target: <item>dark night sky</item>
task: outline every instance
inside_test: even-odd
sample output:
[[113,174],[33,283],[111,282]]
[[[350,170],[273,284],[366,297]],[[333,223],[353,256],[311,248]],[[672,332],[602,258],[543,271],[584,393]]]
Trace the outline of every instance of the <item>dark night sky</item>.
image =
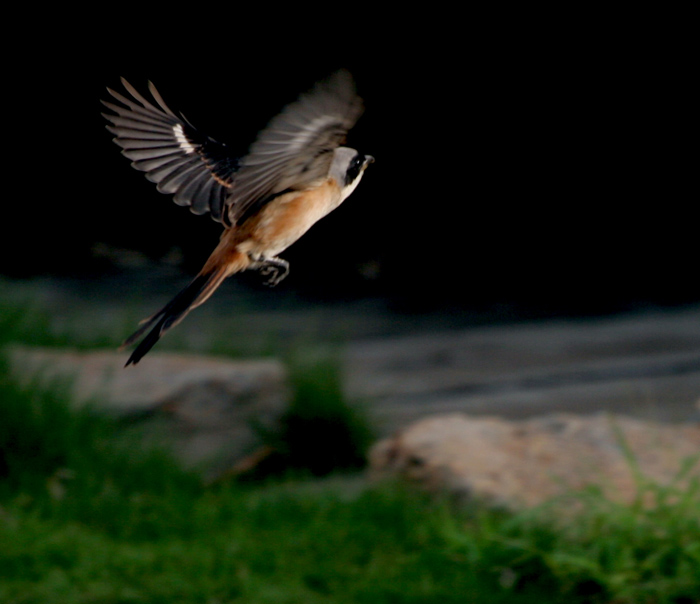
[[[610,21],[606,15],[580,22],[567,15],[547,26],[535,15],[465,15],[456,25],[454,15],[411,15],[402,21],[378,20],[367,11],[323,27],[314,27],[297,16],[272,27],[260,17],[209,16],[208,30],[184,14],[172,25],[150,26],[131,17],[48,33],[37,30],[25,42],[39,53],[18,55],[5,75],[5,121],[20,149],[21,193],[7,196],[5,244],[18,237],[46,253],[24,257],[3,252],[0,272],[15,274],[79,270],[94,241],[142,250],[157,258],[175,244],[184,250],[188,270],[197,269],[218,238],[218,225],[174,205],[119,155],[100,115],[105,86],[118,87],[122,75],[143,91],[148,78],[154,82],[169,105],[207,134],[244,152],[254,135],[288,101],[339,66],[353,71],[367,110],[347,143],[377,157],[360,187],[347,202],[284,254],[293,264],[296,287],[323,287],[342,296],[354,291],[382,292],[427,303],[446,299],[473,306],[508,303],[587,312],[632,303],[668,304],[700,300],[697,272],[697,219],[691,209],[697,203],[696,166],[682,144],[690,137],[691,87],[682,67],[683,43],[646,28],[641,34],[623,20]],[[379,280],[366,282],[361,276],[366,266],[378,267]],[[299,32],[319,31],[314,41]]]

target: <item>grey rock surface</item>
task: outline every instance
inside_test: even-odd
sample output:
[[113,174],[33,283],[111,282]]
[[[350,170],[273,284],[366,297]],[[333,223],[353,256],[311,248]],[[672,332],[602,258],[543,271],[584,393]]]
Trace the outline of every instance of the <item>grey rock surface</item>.
[[693,308],[676,312],[574,320],[556,320],[508,325],[478,327],[377,339],[356,340],[347,345],[345,357],[345,385],[349,398],[371,401],[374,417],[386,435],[428,415],[462,412],[474,415],[496,415],[509,418],[522,418],[555,412],[573,412],[586,414],[609,411],[662,421],[694,421],[700,419],[697,403],[700,399],[700,309]]

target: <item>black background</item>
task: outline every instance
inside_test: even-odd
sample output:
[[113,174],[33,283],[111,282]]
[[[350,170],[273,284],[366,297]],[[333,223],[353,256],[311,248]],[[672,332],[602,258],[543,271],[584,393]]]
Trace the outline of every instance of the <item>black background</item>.
[[142,14],[78,15],[44,16],[7,55],[5,75],[5,185],[0,272],[17,278],[46,273],[97,276],[107,268],[91,253],[96,243],[138,250],[158,261],[174,247],[183,250],[183,270],[195,272],[215,245],[221,227],[174,204],[128,164],[106,130],[99,100],[124,77],[142,91],[152,79],[168,104],[205,133],[243,153],[256,134],[282,106],[335,69],[346,66],[354,75],[367,110],[347,143],[376,158],[354,196],[282,255],[292,263],[292,273],[282,286],[309,296],[335,298],[383,294],[402,307],[420,310],[450,305],[475,310],[506,306],[517,314],[598,313],[651,305],[673,305],[700,301],[697,265],[697,99],[692,91],[696,74],[688,64],[689,41],[675,24],[652,15],[517,13],[502,8],[478,14],[474,11],[375,15],[371,7],[347,4],[321,13],[310,8],[302,15],[292,6],[282,15],[273,6],[218,9],[191,5],[184,12],[147,18]]

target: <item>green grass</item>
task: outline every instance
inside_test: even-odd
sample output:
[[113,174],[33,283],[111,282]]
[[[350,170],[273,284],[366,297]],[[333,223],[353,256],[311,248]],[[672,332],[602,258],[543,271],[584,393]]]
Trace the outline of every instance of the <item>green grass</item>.
[[[277,604],[431,604],[438,603],[697,604],[700,598],[700,485],[679,480],[663,489],[639,476],[640,500],[630,507],[612,503],[594,489],[522,513],[510,513],[475,504],[458,508],[449,501],[438,501],[399,484],[365,485],[360,475],[314,479],[337,467],[356,469],[371,436],[359,416],[344,405],[334,370],[311,362],[294,369],[296,397],[279,433],[267,436],[276,442],[283,462],[264,479],[203,485],[195,475],[184,472],[166,453],[141,447],[110,420],[90,412],[71,408],[60,385],[47,392],[16,386],[0,363],[0,604],[123,604],[130,603]],[[0,342],[25,337],[22,314],[0,316]],[[315,467],[308,438],[317,428],[333,436],[317,444],[331,460]],[[279,467],[293,468],[293,474],[280,474]]]
[[276,431],[260,430],[261,440],[275,451],[249,476],[255,480],[267,476],[295,474],[299,476],[324,476],[333,472],[358,470],[364,467],[368,450],[375,438],[363,408],[357,404],[351,406],[346,402],[342,392],[338,363],[329,356],[320,361],[301,361],[302,355],[288,363],[293,394],[289,407],[282,416]]

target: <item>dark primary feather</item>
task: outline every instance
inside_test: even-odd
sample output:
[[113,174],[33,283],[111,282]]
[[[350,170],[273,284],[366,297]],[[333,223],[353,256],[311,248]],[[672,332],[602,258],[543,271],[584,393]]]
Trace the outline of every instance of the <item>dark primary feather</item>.
[[235,173],[239,167],[238,159],[231,155],[226,146],[200,133],[183,117],[176,116],[164,102],[155,87],[149,82],[149,89],[158,106],[153,105],[123,78],[122,83],[133,99],[128,98],[108,88],[109,94],[121,104],[102,101],[114,114],[104,113],[104,117],[112,124],[106,128],[115,135],[114,142],[122,148],[122,153],[132,161],[132,166],[145,174],[148,179],[157,184],[158,191],[174,195],[173,200],[180,205],[187,206],[196,214],[210,213],[215,220],[222,221],[226,200]]

